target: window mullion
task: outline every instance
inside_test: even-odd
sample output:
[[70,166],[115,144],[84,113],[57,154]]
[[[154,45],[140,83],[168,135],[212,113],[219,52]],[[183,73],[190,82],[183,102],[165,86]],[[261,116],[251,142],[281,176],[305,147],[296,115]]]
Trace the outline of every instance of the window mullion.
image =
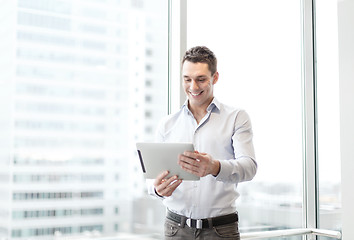
[[303,205],[304,227],[309,228],[317,228],[318,226],[319,215],[318,192],[318,170],[317,147],[317,123],[316,100],[316,53],[315,43],[314,0],[302,0],[302,69],[303,110],[303,172],[304,176],[303,181]]
[[169,0],[169,68],[169,113],[176,111],[181,107],[185,100],[185,96],[183,90],[181,86],[181,61],[185,52],[187,48],[187,1],[185,0],[175,1]]

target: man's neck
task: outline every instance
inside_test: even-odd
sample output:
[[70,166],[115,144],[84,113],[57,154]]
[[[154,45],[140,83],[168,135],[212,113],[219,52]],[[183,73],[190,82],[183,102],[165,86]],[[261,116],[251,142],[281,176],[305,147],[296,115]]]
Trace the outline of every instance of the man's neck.
[[199,125],[199,123],[207,113],[207,109],[210,104],[209,102],[207,105],[198,106],[192,105],[189,102],[188,104],[189,110],[190,110],[197,122]]

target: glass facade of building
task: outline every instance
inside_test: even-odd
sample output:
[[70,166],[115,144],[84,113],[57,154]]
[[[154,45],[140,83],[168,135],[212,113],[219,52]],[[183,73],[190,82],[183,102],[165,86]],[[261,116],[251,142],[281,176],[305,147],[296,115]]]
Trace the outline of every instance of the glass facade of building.
[[120,232],[133,233],[155,232],[135,223],[136,215],[143,221],[150,221],[149,217],[160,212],[151,207],[145,210],[151,213],[143,218],[135,206],[144,198],[145,186],[138,160],[135,154],[135,142],[139,140],[153,140],[155,123],[167,113],[167,55],[168,5],[166,1],[156,0],[147,2],[126,0],[106,1],[72,1],[60,0],[50,1],[36,0],[32,1],[20,0],[16,1],[4,1],[1,8],[1,61],[1,128],[4,141],[0,150],[1,177],[0,237],[19,238],[47,238],[94,234],[102,236],[113,235]]

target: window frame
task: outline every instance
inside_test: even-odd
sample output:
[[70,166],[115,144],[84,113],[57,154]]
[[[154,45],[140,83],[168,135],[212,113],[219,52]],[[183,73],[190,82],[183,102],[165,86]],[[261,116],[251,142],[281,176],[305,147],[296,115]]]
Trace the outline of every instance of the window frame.
[[317,228],[319,225],[319,199],[318,158],[318,137],[317,114],[317,89],[316,56],[315,1],[313,0],[301,0],[302,38],[301,44],[302,46],[302,89],[303,135],[303,226],[307,228]]

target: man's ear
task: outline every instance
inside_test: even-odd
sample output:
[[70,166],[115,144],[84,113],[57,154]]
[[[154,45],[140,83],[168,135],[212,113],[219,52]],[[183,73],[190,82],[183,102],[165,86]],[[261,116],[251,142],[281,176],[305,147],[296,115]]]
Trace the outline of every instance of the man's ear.
[[213,84],[216,84],[219,78],[219,73],[217,72],[215,72],[213,76]]

